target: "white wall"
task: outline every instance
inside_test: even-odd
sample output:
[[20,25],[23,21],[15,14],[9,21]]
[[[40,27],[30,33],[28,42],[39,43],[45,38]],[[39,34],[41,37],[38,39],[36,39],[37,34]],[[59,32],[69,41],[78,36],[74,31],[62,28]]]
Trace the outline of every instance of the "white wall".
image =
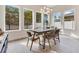
[[4,32],[4,24],[5,20],[3,19],[5,19],[4,12],[4,6],[0,5],[0,27]]

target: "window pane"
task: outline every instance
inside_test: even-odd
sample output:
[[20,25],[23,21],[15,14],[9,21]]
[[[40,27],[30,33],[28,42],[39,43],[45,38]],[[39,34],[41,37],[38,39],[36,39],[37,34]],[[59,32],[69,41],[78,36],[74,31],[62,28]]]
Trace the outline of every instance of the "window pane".
[[48,15],[46,14],[44,14],[44,24],[47,25],[48,25]]
[[48,25],[48,15],[46,14],[44,14],[43,26],[43,28],[46,28]]
[[6,6],[5,10],[6,12],[5,16],[6,24],[6,30],[14,30],[19,29],[19,9],[11,6]]
[[61,28],[61,24],[62,14],[59,12],[57,12],[53,14],[54,16],[54,23],[55,27]]
[[36,16],[36,23],[41,23],[41,13],[38,13],[37,11]]
[[24,10],[24,28],[27,29],[31,29],[32,27],[32,11],[28,10]]
[[75,27],[74,22],[75,24],[74,19],[74,9],[68,9],[70,10],[66,10],[64,13],[64,28],[67,29],[75,29]]

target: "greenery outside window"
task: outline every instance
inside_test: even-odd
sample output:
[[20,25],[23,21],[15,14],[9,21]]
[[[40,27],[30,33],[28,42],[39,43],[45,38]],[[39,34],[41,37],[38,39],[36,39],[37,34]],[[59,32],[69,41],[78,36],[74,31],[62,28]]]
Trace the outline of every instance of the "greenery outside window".
[[33,11],[29,10],[24,9],[24,29],[32,29],[32,12]]
[[36,12],[36,23],[41,23],[41,13]]
[[5,13],[6,11],[5,16],[5,20],[6,28],[5,26],[6,30],[15,30],[19,29],[19,9],[15,7],[11,6],[7,6],[9,5],[5,6]]

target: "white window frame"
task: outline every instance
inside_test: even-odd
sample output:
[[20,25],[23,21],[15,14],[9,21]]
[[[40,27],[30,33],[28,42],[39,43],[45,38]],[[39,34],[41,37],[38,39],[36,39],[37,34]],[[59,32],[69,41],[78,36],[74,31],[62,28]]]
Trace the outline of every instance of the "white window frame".
[[45,13],[48,17],[47,21],[48,19],[48,25],[46,26],[49,26],[49,21],[50,23],[49,18],[49,14],[44,12],[43,15],[43,28],[44,26],[44,15]]
[[[63,29],[67,30],[76,30],[76,23],[75,16],[76,10],[77,9],[71,8],[74,9],[74,24],[72,22],[72,29],[66,29],[64,26],[66,25],[63,23]],[[66,13],[67,10],[71,10],[69,9],[65,10]],[[66,14],[64,14],[63,19],[65,15]],[[63,20],[64,23],[66,21]],[[74,29],[73,28],[74,25]]]
[[[40,24],[42,24],[42,16],[43,18],[42,13],[41,11],[35,11],[35,16],[34,14],[35,18],[35,21],[34,19],[35,23]],[[39,23],[36,22],[36,13],[40,13],[41,15],[41,22]],[[44,25],[40,26],[43,27],[43,26]],[[35,29],[35,26],[34,27]]]
[[[54,17],[54,13],[62,13],[60,12],[54,12],[53,15],[53,19],[54,23],[53,21],[54,25],[55,26],[56,26],[55,23],[56,23]],[[60,23],[61,27],[59,28],[62,28],[62,20],[61,18]],[[63,17],[63,16],[62,15],[62,17]]]
[[[27,10],[32,11],[32,28],[30,29],[34,29],[34,10],[26,8],[23,8],[23,20],[24,18],[24,11]],[[31,30],[29,29],[25,29],[25,27],[24,25],[24,30]]]
[[41,15],[41,22],[39,23],[42,23],[42,13],[40,11],[36,11],[35,14],[35,21],[37,24],[36,19],[36,13],[40,13]]
[[19,25],[19,29],[13,30],[6,30],[6,17],[5,19],[6,13],[6,7],[7,5],[5,5],[4,10],[4,31],[7,32],[19,31],[21,30],[21,26],[20,25],[21,25],[21,21],[20,14],[20,7],[15,5],[8,5],[9,6],[14,7],[19,9]]

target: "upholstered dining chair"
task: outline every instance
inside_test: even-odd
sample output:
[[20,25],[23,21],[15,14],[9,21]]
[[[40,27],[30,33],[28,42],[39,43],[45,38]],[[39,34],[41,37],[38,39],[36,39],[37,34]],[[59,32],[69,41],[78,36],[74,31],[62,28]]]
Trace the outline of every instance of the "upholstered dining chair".
[[55,38],[59,40],[60,43],[60,41],[59,34],[60,30],[61,29],[56,29],[55,34]]
[[32,48],[32,46],[34,41],[39,40],[39,46],[40,44],[40,37],[38,35],[34,34],[33,34],[29,31],[27,31],[28,36],[27,47],[30,39],[32,42],[31,43],[30,52]]
[[60,43],[60,40],[59,35],[60,29],[56,29],[51,31],[50,31],[48,35],[48,39],[49,39],[53,38],[54,42],[55,46],[56,44],[56,39],[58,39]]
[[48,32],[46,33],[45,34],[45,39],[47,39],[50,49],[51,48],[50,43],[49,37],[47,36],[49,36]]
[[56,45],[55,34],[55,30],[49,30],[51,31],[47,32],[47,38],[48,40],[53,39],[54,41],[55,46]]
[[5,33],[1,42],[0,54],[1,53],[6,53],[8,45],[8,33]]

